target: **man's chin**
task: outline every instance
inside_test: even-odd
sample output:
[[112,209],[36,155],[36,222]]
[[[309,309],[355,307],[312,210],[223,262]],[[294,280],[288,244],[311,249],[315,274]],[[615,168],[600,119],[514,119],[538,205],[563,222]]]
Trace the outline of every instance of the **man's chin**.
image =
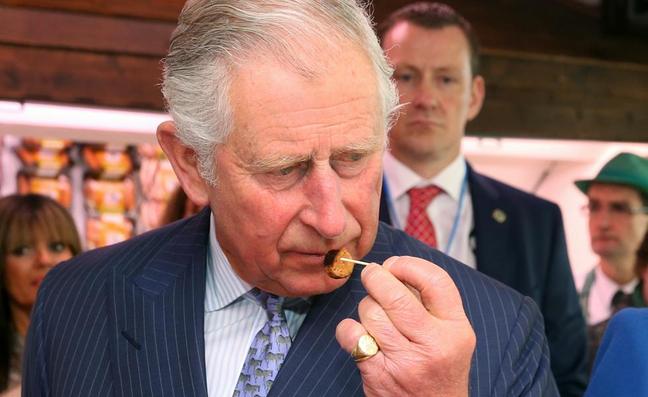
[[290,288],[283,288],[283,293],[277,295],[280,295],[290,297],[305,297],[326,294],[331,292],[339,288],[345,284],[348,278],[340,279],[334,279],[325,274],[320,277],[320,276],[306,280],[292,280],[285,285]]

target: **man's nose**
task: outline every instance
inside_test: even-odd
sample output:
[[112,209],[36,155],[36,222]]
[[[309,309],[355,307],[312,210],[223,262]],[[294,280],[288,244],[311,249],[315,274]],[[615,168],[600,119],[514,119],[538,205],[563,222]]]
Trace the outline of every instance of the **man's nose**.
[[432,108],[436,107],[438,103],[438,92],[432,83],[423,81],[415,88],[413,100],[413,104],[417,107],[425,109]]
[[303,222],[313,228],[322,236],[328,239],[332,239],[341,235],[344,231],[346,224],[346,220],[345,215],[346,211],[343,203],[339,176],[329,167],[324,167],[321,169],[314,169],[305,185],[306,192],[306,196],[310,203],[303,213],[302,218]]
[[590,215],[591,219],[590,221],[595,223],[599,228],[607,228],[610,224],[611,215],[609,211],[606,209],[603,209],[599,210],[595,213],[591,213]]

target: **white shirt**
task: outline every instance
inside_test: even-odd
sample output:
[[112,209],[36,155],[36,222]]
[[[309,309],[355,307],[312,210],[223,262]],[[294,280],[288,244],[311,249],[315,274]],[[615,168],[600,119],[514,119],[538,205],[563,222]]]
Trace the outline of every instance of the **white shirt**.
[[[434,226],[439,249],[450,256],[476,269],[476,259],[470,235],[474,225],[472,204],[469,189],[466,182],[463,197],[463,202],[458,214],[462,186],[466,180],[467,166],[464,158],[461,154],[450,164],[436,176],[430,179],[424,179],[395,158],[387,151],[384,156],[384,171],[386,187],[390,197],[386,200],[391,202],[390,214],[395,227],[402,229],[405,227],[410,205],[410,201],[407,192],[412,187],[424,187],[432,184],[441,188],[443,192],[433,199],[427,209],[427,213]],[[448,252],[448,245],[455,218],[457,218],[457,227]]]
[[[250,346],[254,337],[267,321],[266,311],[253,299],[245,295],[253,287],[238,277],[230,265],[215,236],[215,223],[213,213],[210,220],[209,248],[207,257],[204,326],[206,376],[209,397],[232,396]],[[309,306],[307,300],[300,298],[290,298],[284,304],[285,313],[291,337],[293,341],[305,317]]]
[[631,294],[637,286],[639,280],[635,278],[630,282],[620,286],[606,275],[599,266],[596,266],[594,282],[590,290],[588,302],[588,325],[593,325],[610,318],[612,314],[612,306],[611,308],[612,299],[617,291],[620,289],[627,294]]

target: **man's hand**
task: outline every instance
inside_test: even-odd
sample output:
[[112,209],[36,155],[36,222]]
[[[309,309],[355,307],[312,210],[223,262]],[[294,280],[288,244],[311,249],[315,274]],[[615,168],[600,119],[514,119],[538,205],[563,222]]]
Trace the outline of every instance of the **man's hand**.
[[363,271],[361,277],[368,294],[361,302],[358,309],[361,323],[346,318],[337,326],[336,337],[343,349],[351,353],[361,335],[368,333],[374,337],[381,350],[374,356],[357,364],[362,376],[366,396],[468,396],[469,371],[476,342],[476,337],[463,309],[461,298],[453,281],[443,269],[426,260],[412,257],[392,257],[382,265],[369,265]]

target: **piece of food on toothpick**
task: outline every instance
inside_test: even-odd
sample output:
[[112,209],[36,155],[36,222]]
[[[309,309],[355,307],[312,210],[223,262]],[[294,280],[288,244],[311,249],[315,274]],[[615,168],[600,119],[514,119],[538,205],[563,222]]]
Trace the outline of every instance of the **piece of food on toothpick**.
[[354,263],[347,261],[343,261],[342,258],[352,259],[352,256],[346,248],[342,248],[339,250],[330,250],[325,256],[324,263],[327,273],[331,278],[340,279],[349,277],[353,271]]

